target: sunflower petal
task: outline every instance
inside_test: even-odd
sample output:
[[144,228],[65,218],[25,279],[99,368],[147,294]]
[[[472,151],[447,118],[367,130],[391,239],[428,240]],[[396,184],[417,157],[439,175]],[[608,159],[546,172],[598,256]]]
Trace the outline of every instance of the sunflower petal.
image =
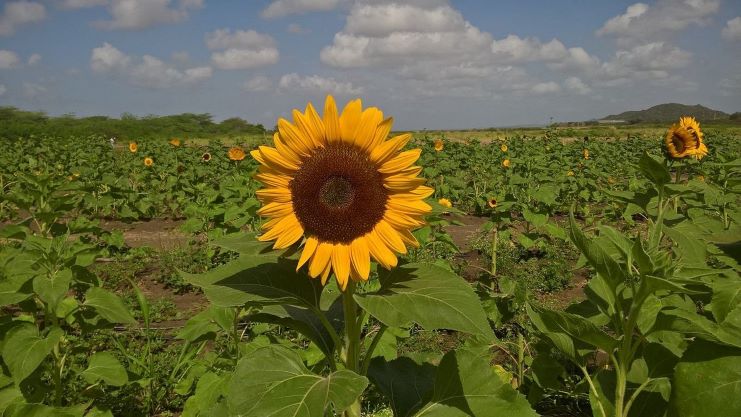
[[368,142],[363,148],[364,151],[368,151],[375,148],[386,140],[391,130],[393,123],[393,118],[389,117],[378,124],[372,141]]
[[382,241],[386,246],[399,253],[405,254],[407,251],[405,246],[401,238],[396,230],[384,220],[380,220],[376,225],[374,229]]
[[260,153],[264,160],[267,165],[280,170],[286,170],[290,172],[296,171],[298,169],[298,165],[292,162],[288,159],[279,153],[277,149],[271,147],[263,146],[259,146]]
[[329,143],[341,141],[341,135],[340,122],[336,104],[334,98],[330,95],[326,97],[323,119],[325,130],[326,138]]
[[364,237],[354,239],[350,246],[350,255],[352,266],[352,270],[356,272],[361,279],[366,280],[368,279],[370,272],[370,254],[366,240]]
[[292,223],[288,229],[278,237],[273,247],[275,249],[284,249],[292,245],[301,238],[304,234],[304,230],[300,223],[296,218],[295,223]]
[[332,260],[332,269],[333,269],[339,285],[344,292],[348,282],[350,271],[350,246],[343,244],[336,244],[333,249]]
[[332,252],[333,244],[325,242],[320,242],[318,245],[309,265],[309,276],[316,277],[320,275],[330,263]]
[[370,159],[377,164],[381,165],[407,144],[411,138],[411,134],[403,134],[394,137],[387,141],[380,144],[371,151]]
[[281,187],[288,188],[291,178],[287,176],[276,173],[274,171],[270,173],[266,172],[261,172],[255,175],[255,179],[259,181],[267,186],[272,187]]
[[348,143],[353,143],[353,139],[361,118],[362,107],[362,103],[360,99],[355,99],[347,103],[341,114],[339,119],[342,141]]
[[318,240],[311,236],[306,238],[304,245],[303,250],[297,265],[296,270],[297,271],[313,256],[318,246]]
[[279,136],[292,151],[297,155],[302,156],[306,156],[310,155],[310,150],[313,146],[309,138],[301,131],[299,127],[295,126],[281,117],[278,121],[278,126]]
[[291,203],[291,191],[287,188],[279,187],[281,188],[266,188],[260,189],[255,192],[256,195],[261,201],[266,202]]
[[[258,240],[263,241],[270,241],[281,237],[285,234],[289,235],[280,243],[285,243],[286,239],[292,238],[298,229],[303,234],[303,229],[295,215],[291,214],[280,219],[278,222],[271,226],[267,232],[259,236]],[[292,243],[298,239],[298,237],[291,242]]]
[[402,152],[387,161],[379,168],[379,172],[386,174],[398,172],[403,170],[409,167],[420,158],[421,149],[414,149],[408,151]]
[[257,212],[258,215],[265,217],[281,217],[286,216],[293,213],[293,208],[291,203],[285,203],[272,202],[262,206]]
[[395,255],[382,241],[375,231],[373,230],[364,236],[370,253],[377,262],[386,269],[388,270],[396,266],[398,262],[398,260]]
[[366,146],[374,140],[376,130],[379,124],[383,119],[383,115],[381,111],[373,106],[363,111],[356,131],[355,130],[353,142],[356,146],[364,149]]
[[387,207],[391,210],[407,214],[414,215],[426,214],[431,212],[431,208],[428,204],[421,200],[413,200],[398,198],[391,197],[387,202]]

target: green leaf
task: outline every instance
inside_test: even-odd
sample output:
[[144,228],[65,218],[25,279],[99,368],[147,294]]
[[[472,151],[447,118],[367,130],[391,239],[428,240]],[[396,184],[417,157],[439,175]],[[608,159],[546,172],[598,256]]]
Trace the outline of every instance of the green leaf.
[[92,287],[86,292],[84,306],[92,307],[98,314],[106,320],[112,323],[127,323],[132,324],[137,322],[120,297],[108,291],[98,287]]
[[426,329],[451,329],[484,336],[491,339],[494,337],[486,315],[477,296],[469,284],[456,274],[444,268],[428,264],[408,264],[389,271],[378,271],[382,289],[376,292],[355,295],[355,299],[362,308],[389,327],[402,327],[414,321]]
[[661,160],[656,157],[645,152],[641,157],[638,164],[641,171],[653,184],[660,187],[672,181],[669,171]]
[[102,381],[111,386],[124,386],[128,381],[128,376],[126,370],[114,355],[108,352],[96,352],[91,357],[87,369],[81,373],[83,377],[88,383],[93,384]]
[[429,401],[435,384],[435,375],[438,368],[427,362],[419,363],[408,357],[401,357],[387,362],[378,356],[371,361],[368,371],[368,376],[371,381],[385,396],[389,401],[395,417],[408,417],[418,410]]
[[5,417],[83,417],[85,411],[86,405],[82,405],[70,407],[54,407],[41,404],[29,404],[27,403],[9,407],[4,414]]
[[678,227],[665,227],[664,231],[676,244],[674,250],[680,258],[684,265],[705,266],[706,250],[706,245],[705,243],[682,230]]
[[45,275],[37,275],[33,281],[33,286],[34,292],[38,294],[40,299],[49,305],[51,310],[56,310],[56,308],[61,299],[66,295],[73,277],[72,270],[66,268],[59,271],[50,278]]
[[711,285],[713,294],[709,307],[718,323],[724,321],[729,312],[741,305],[741,281],[737,280],[718,280]]
[[610,353],[619,342],[604,332],[591,322],[580,316],[564,312],[555,311],[528,304],[527,311],[530,318],[538,329],[550,338],[554,334],[564,334],[601,349]]
[[538,416],[524,397],[512,388],[510,384],[504,381],[497,376],[490,365],[488,354],[479,355],[466,350],[448,352],[441,361],[437,371],[431,400],[414,416],[419,417],[457,417],[505,415],[509,417],[531,417]]
[[239,258],[227,264],[200,275],[180,272],[186,281],[203,289],[206,296],[213,304],[222,307],[241,306],[249,302],[263,305],[276,304],[287,304],[301,306],[318,306],[323,287],[319,281],[311,278],[303,272],[295,272],[296,262],[285,259],[280,259],[272,261],[262,256],[254,256],[244,255]]
[[241,255],[260,255],[277,259],[279,255],[282,251],[273,250],[272,248],[273,242],[262,242],[257,240],[256,236],[252,234],[236,233],[211,241],[210,244],[232,251],[239,253]]
[[51,352],[54,347],[60,340],[64,334],[63,330],[57,327],[52,328],[49,332],[46,337],[42,337],[39,333],[38,329],[33,324],[24,324],[12,328],[6,335],[2,353],[3,360],[7,365],[16,384],[19,384],[34,372],[41,364]]
[[741,416],[741,349],[723,346],[703,341],[695,341],[689,347],[675,368],[672,384],[673,388],[670,401],[671,415],[679,417],[733,416]]
[[591,241],[582,233],[581,228],[575,221],[572,213],[570,217],[570,235],[572,240],[577,247],[584,255],[589,263],[605,280],[611,290],[613,298],[617,285],[623,282],[625,277],[624,272],[618,263],[595,241]]
[[348,370],[340,370],[325,376],[317,375],[309,371],[303,364],[298,354],[286,347],[271,345],[257,350],[240,360],[227,390],[227,400],[230,412],[245,417],[253,416],[258,417],[270,416],[275,417],[289,416],[294,417],[308,417],[323,416],[331,403],[338,415],[347,408],[361,395],[368,383],[367,379]]

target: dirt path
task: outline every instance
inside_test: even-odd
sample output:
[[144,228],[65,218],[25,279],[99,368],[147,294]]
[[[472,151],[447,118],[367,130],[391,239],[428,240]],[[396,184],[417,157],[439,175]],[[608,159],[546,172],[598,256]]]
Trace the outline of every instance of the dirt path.
[[124,241],[129,247],[137,247],[148,246],[160,250],[169,250],[187,247],[190,236],[179,230],[180,225],[184,222],[179,220],[159,219],[153,219],[153,220],[128,223],[117,221],[101,221],[101,228],[110,231],[123,231]]

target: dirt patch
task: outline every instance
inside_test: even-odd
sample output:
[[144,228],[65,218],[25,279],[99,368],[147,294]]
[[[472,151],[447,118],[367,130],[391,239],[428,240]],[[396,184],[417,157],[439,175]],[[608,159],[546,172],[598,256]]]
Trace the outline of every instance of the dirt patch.
[[152,324],[152,328],[169,329],[176,330],[184,326],[188,319],[199,313],[207,307],[209,303],[205,296],[199,292],[193,292],[175,293],[163,284],[155,281],[149,277],[145,277],[137,284],[145,296],[150,302],[163,299],[168,299],[173,302],[180,318],[171,319],[159,321]]
[[101,222],[101,228],[110,231],[121,231],[124,236],[124,242],[130,247],[141,247],[146,246],[163,250],[171,250],[177,248],[187,247],[190,236],[179,230],[180,225],[184,222],[178,220],[162,219],[154,219],[149,221],[127,223],[119,221],[105,221]]
[[460,250],[460,254],[455,258],[461,268],[461,274],[467,281],[476,281],[482,273],[487,273],[489,269],[488,261],[480,251],[472,247],[473,242],[481,231],[483,226],[489,219],[484,217],[480,217],[468,215],[452,215],[450,219],[461,223],[448,226],[444,229],[451,237],[453,241]]
[[580,269],[573,271],[571,281],[569,287],[562,290],[540,295],[538,298],[542,303],[552,308],[563,310],[571,304],[580,302],[587,298],[584,289],[588,282],[589,278],[589,270],[586,268],[580,268]]

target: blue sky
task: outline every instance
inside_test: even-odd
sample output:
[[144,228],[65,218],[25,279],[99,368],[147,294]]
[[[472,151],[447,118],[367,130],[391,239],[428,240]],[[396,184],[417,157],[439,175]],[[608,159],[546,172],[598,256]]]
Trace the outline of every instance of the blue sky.
[[309,101],[321,104],[327,92],[342,101],[357,97],[393,116],[399,129],[475,128],[576,120],[583,120],[667,102],[704,105],[728,112],[741,111],[741,2],[729,0],[660,0],[643,3],[630,1],[352,0],[18,0],[0,2],[0,104],[57,114],[90,115],[212,113],[217,121],[234,115],[272,127],[277,119]]

